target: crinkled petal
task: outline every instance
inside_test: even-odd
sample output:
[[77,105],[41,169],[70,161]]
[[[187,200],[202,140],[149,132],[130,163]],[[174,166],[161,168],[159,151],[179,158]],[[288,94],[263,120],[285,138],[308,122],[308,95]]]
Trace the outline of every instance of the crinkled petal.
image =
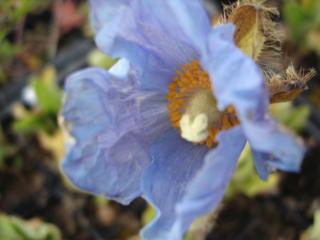
[[131,133],[128,133],[120,138],[114,145],[108,146],[101,143],[97,143],[94,139],[89,139],[85,141],[78,141],[73,145],[70,148],[62,166],[64,172],[75,185],[81,189],[97,195],[103,195],[109,198],[124,204],[128,204],[134,199],[140,195],[141,191],[139,186],[142,173],[148,163],[148,155],[143,145],[137,136]]
[[90,9],[94,14],[90,15],[91,24],[94,30],[97,31],[101,30],[105,25],[110,24],[117,15],[121,7],[129,2],[129,0],[91,0],[89,1],[90,5]]
[[218,135],[218,139],[219,145],[210,151],[205,158],[205,162],[202,168],[197,172],[196,176],[189,186],[181,202],[177,204],[177,217],[174,225],[172,229],[172,239],[182,239],[182,237],[189,227],[194,219],[211,211],[216,208],[218,204],[222,199],[226,188],[233,174],[237,164],[237,161],[246,143],[246,139],[240,126],[223,132]]
[[235,108],[243,129],[250,144],[253,150],[271,156],[278,161],[271,163],[277,168],[289,171],[297,171],[303,158],[304,150],[302,145],[291,136],[280,129],[276,121],[268,117],[267,113],[269,102],[269,98],[267,90],[265,86],[263,76],[260,70],[253,60],[243,54],[234,44],[233,39],[234,26],[229,24],[219,26],[212,31],[209,41],[208,52],[203,53],[202,64],[208,71],[212,77],[212,83],[215,95],[218,101],[218,107],[223,110],[228,106],[232,106]]
[[[114,57],[122,57],[126,58],[132,63],[138,66],[138,71],[141,76],[141,86],[145,89],[156,89],[166,92],[168,84],[170,83],[180,65],[191,61],[199,56],[192,46],[181,28],[175,21],[175,16],[167,5],[166,1],[146,1],[142,0],[122,1],[116,2],[112,1],[107,3],[101,4],[101,0],[91,0],[92,11],[91,12],[92,19],[95,19],[94,26],[97,31],[96,40],[98,47],[108,54]],[[105,15],[110,14],[110,8],[117,13],[112,15],[112,21]],[[108,19],[103,25],[104,19]]]
[[153,147],[152,152],[153,161],[151,166],[147,170],[143,180],[143,189],[147,199],[157,208],[157,218],[143,230],[142,235],[145,239],[159,240],[161,239],[180,240],[194,219],[214,209],[222,198],[226,187],[234,171],[238,159],[245,144],[246,140],[240,127],[238,127],[221,133],[218,138],[220,144],[215,148],[210,150],[202,146],[195,146],[182,140],[180,136],[174,131],[168,133]]
[[203,164],[204,158],[209,149],[203,145],[196,146],[191,143],[184,141],[176,129],[171,129],[162,136],[151,148],[151,153],[152,161],[151,165],[147,168],[143,178],[142,187],[145,197],[157,210],[157,217],[147,226],[143,229],[142,234],[143,239],[149,240],[159,240],[168,239],[173,240],[169,234],[176,217],[175,210],[176,205],[183,197],[187,186],[201,167]]
[[[278,125],[276,121],[270,119],[262,122],[256,123],[247,123],[247,128],[250,129],[250,133],[247,134],[252,149],[258,152],[262,162],[262,157],[264,157],[264,163],[268,169],[272,170],[277,169],[285,171],[294,172],[298,172],[300,169],[305,151],[303,144],[297,140],[294,136],[281,130]],[[258,157],[256,153],[254,157]]]
[[[254,151],[253,150],[253,155],[256,169],[259,175],[262,180],[267,180],[269,173],[275,170],[275,169],[279,169],[285,171],[295,172],[299,171],[299,170],[301,166],[301,161],[289,162],[284,162],[282,161],[284,160],[275,158],[272,154],[267,154],[262,152]],[[282,147],[286,147],[287,146],[283,146],[280,142],[278,144],[282,146]],[[296,159],[292,158],[291,160],[293,161]]]
[[[259,68],[252,59],[243,54],[234,44],[233,35],[235,28],[233,24],[224,24],[217,27],[212,31],[209,40],[208,52],[203,53],[202,63],[211,75],[213,87],[215,95],[218,100],[218,108],[223,109],[231,105],[235,106],[242,105],[241,109],[245,109],[255,117],[257,108],[263,107],[260,111],[264,112],[266,109],[265,104],[267,104],[266,91],[263,76]],[[262,101],[265,101],[262,106],[261,103]]]
[[109,69],[109,73],[114,76],[120,79],[126,79],[130,71],[130,64],[128,60],[123,58],[121,59],[120,59]]
[[[74,74],[66,81],[65,92],[65,98],[62,113],[66,127],[73,140],[67,145],[68,152],[62,166],[65,173],[73,183],[82,189],[95,194],[104,195],[119,202],[126,204],[141,194],[140,183],[143,172],[149,161],[148,151],[150,143],[169,127],[169,122],[167,118],[165,96],[155,93],[149,93],[141,92],[135,88],[133,76],[128,75],[127,79],[119,79],[103,69],[92,68]],[[120,71],[124,69],[119,67]]]
[[175,14],[179,22],[183,29],[196,47],[201,51],[205,51],[207,39],[210,33],[212,28],[210,19],[208,14],[204,6],[203,0],[166,0]]
[[268,176],[269,176],[269,172],[272,170],[268,168],[267,163],[266,165],[268,158],[269,160],[271,156],[270,155],[259,152],[253,150],[252,152],[254,160],[256,170],[259,176],[262,180],[267,180]]

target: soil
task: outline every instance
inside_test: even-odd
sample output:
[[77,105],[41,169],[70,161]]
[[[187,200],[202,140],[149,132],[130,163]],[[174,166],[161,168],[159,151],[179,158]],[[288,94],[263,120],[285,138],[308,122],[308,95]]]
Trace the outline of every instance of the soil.
[[[6,69],[9,79],[14,79],[0,85],[0,120],[6,143],[14,147],[14,152],[5,157],[0,168],[0,212],[21,217],[25,219],[38,218],[46,222],[55,224],[61,231],[64,239],[89,240],[124,240],[138,234],[143,224],[142,215],[146,208],[146,204],[142,199],[138,199],[128,206],[124,206],[80,192],[69,185],[61,174],[59,164],[51,153],[43,148],[36,134],[23,135],[16,132],[10,127],[14,119],[9,112],[2,112],[6,104],[12,103],[20,97],[19,93],[26,83],[26,79],[19,78],[37,71],[49,61],[56,65],[59,73],[59,80],[64,79],[71,69],[83,67],[85,63],[79,49],[85,49],[84,54],[92,47],[91,42],[85,44],[83,48],[76,47],[83,38],[82,31],[76,28],[62,34],[58,40],[56,57],[51,60],[46,48],[48,29],[35,28],[38,23],[47,24],[52,24],[52,13],[49,8],[40,13],[30,15],[26,20],[26,27],[28,42],[24,55],[16,57]],[[281,173],[281,180],[276,192],[260,194],[250,198],[240,194],[225,202],[215,221],[214,227],[207,236],[206,240],[276,240],[280,239],[291,240],[297,240],[306,229],[313,224],[313,215],[320,203],[320,141],[316,141],[320,131],[320,95],[319,75],[312,80],[310,86],[311,90],[302,96],[298,102],[308,104],[313,111],[303,136],[309,147],[300,174]],[[298,66],[314,67],[319,70],[319,56],[309,52],[296,56]],[[31,52],[44,61],[35,69],[31,69],[22,58]],[[41,44],[37,45],[37,52],[33,52],[32,47],[40,39]],[[295,52],[295,46],[287,46],[289,52]],[[8,37],[14,41],[14,31]],[[231,3],[227,0],[223,3]]]

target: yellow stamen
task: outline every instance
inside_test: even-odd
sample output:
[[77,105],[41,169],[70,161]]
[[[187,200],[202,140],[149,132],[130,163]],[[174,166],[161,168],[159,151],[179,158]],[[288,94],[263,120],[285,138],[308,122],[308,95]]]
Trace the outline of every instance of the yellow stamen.
[[216,101],[212,93],[211,83],[208,75],[201,67],[198,61],[195,60],[190,63],[183,65],[181,70],[177,71],[176,75],[173,79],[172,83],[169,85],[167,99],[168,97],[168,106],[169,118],[173,127],[179,129],[183,138],[197,144],[206,144],[209,148],[217,145],[216,136],[221,130],[232,128],[239,123],[234,110],[231,106],[223,112],[218,111],[216,104]]

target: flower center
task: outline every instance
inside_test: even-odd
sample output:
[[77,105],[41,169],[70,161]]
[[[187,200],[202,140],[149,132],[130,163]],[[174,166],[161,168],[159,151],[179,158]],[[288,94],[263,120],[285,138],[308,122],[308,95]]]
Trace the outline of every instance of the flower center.
[[206,144],[209,148],[217,145],[216,136],[221,130],[231,128],[239,123],[234,110],[230,107],[222,113],[217,108],[216,100],[212,93],[211,83],[208,75],[201,67],[197,60],[193,60],[192,62],[182,66],[181,70],[178,70],[171,84],[169,85],[167,99],[168,97],[168,106],[169,118],[174,128],[180,128],[181,136],[188,141],[198,144]]

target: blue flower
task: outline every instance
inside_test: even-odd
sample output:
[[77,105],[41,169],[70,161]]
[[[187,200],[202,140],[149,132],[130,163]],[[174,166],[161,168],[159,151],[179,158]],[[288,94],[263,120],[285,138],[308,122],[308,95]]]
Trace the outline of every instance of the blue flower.
[[102,195],[126,205],[141,195],[157,209],[157,217],[141,231],[142,239],[163,240],[172,240],[181,239],[194,219],[199,216],[213,210],[221,200],[226,187],[236,167],[237,160],[246,143],[249,143],[253,152],[257,171],[262,179],[266,179],[270,170],[298,171],[304,154],[304,148],[294,138],[281,130],[276,122],[267,113],[270,95],[264,81],[264,77],[258,65],[234,44],[234,24],[223,24],[213,27],[200,0],[166,0],[158,1],[136,0],[91,0],[91,18],[96,34],[96,41],[99,48],[109,55],[120,58],[117,64],[108,71],[96,68],[90,68],[74,74],[67,79],[65,87],[65,98],[62,114],[67,132],[72,136],[67,144],[67,155],[63,163],[63,170],[73,183],[82,189],[97,195]]

